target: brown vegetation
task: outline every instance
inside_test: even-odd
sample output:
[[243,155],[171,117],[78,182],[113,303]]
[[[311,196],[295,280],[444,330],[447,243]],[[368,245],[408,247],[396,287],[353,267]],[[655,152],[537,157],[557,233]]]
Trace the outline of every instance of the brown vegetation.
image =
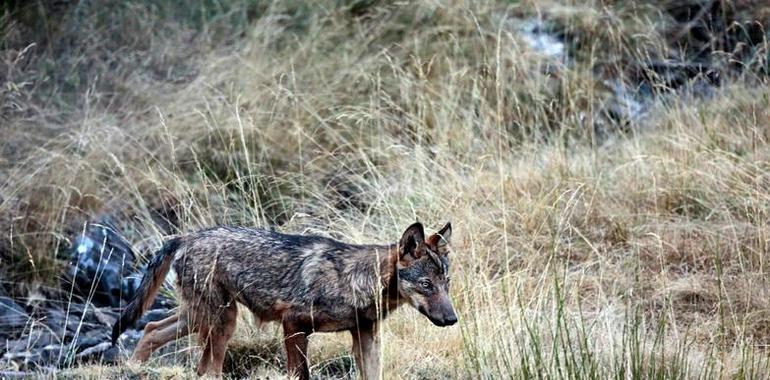
[[[553,377],[751,377],[769,373],[766,346],[770,339],[768,217],[770,206],[770,91],[766,84],[768,8],[760,1],[566,2],[475,3],[470,2],[358,4],[355,12],[335,1],[303,6],[301,2],[239,2],[226,9],[176,14],[165,8],[138,1],[120,5],[108,18],[95,4],[71,8],[40,34],[31,33],[28,21],[6,13],[2,34],[0,186],[0,271],[6,288],[22,297],[27,283],[53,284],[61,262],[56,257],[89,217],[120,210],[122,233],[137,246],[158,247],[163,234],[156,217],[173,209],[174,225],[182,232],[219,224],[276,226],[280,231],[323,234],[358,243],[394,240],[402,227],[418,218],[432,228],[449,219],[454,224],[453,294],[461,322],[450,330],[426,328],[414,312],[401,311],[384,325],[384,362],[386,378],[530,376]],[[564,58],[545,55],[524,39],[519,26],[533,19],[565,44]],[[344,337],[318,338],[310,362],[331,362],[349,346]],[[251,353],[254,375],[276,370],[275,358]],[[73,369],[73,376],[102,376],[114,369],[96,367]],[[265,335],[242,322],[235,337]],[[627,96],[644,109],[634,114]]]

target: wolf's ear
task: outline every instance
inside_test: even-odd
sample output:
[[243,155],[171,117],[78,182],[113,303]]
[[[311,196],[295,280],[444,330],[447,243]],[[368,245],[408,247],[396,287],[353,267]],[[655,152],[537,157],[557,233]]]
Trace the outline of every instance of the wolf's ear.
[[452,229],[451,222],[448,222],[442,229],[438,231],[438,235],[442,238],[438,240],[437,246],[439,247],[447,245],[450,242],[452,233]]
[[403,234],[399,244],[399,250],[400,260],[410,261],[412,259],[419,259],[425,252],[425,246],[424,229],[421,223],[417,222],[408,227]]
[[449,253],[449,249],[448,245],[450,241],[451,237],[452,231],[451,223],[447,223],[443,228],[436,233],[428,237],[427,241],[428,245],[435,249],[438,253],[447,255]]

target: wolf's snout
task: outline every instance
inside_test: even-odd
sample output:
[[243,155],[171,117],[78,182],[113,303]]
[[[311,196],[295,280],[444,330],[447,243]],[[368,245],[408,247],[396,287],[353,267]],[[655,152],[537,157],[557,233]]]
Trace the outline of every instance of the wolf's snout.
[[451,313],[451,314],[445,317],[443,322],[445,326],[450,326],[455,324],[458,320],[457,316],[455,313]]
[[453,307],[449,304],[444,304],[443,307],[438,310],[436,310],[434,318],[431,318],[434,324],[441,327],[451,326],[458,322],[458,318],[456,313]]

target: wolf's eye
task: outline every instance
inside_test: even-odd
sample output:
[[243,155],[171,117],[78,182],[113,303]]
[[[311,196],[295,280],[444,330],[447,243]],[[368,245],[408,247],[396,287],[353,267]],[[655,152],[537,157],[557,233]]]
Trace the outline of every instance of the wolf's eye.
[[429,280],[421,280],[419,283],[420,286],[424,289],[429,289],[433,286],[432,285]]

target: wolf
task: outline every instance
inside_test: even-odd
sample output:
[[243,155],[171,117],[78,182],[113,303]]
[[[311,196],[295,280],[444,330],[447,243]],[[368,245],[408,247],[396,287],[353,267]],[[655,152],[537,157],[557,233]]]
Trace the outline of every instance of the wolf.
[[203,351],[196,368],[197,375],[221,376],[226,346],[235,329],[239,303],[249,310],[258,321],[278,321],[282,323],[288,375],[305,380],[309,378],[307,355],[308,336],[315,332],[350,332],[353,341],[352,350],[360,379],[377,379],[380,375],[378,326],[386,316],[405,303],[415,308],[437,326],[449,326],[457,323],[458,318],[449,296],[451,223],[447,224],[437,232],[425,237],[423,224],[416,222],[406,229],[397,243],[385,245],[362,245],[345,243],[322,236],[284,234],[257,228],[237,227],[217,227],[171,238],[166,241],[149,263],[135,296],[113,327],[112,340],[113,346],[124,330],[132,325],[150,305],[171,268],[176,272],[176,289],[182,301],[177,313],[169,318],[147,324],[131,359],[143,363],[156,350],[168,342],[195,333]]

